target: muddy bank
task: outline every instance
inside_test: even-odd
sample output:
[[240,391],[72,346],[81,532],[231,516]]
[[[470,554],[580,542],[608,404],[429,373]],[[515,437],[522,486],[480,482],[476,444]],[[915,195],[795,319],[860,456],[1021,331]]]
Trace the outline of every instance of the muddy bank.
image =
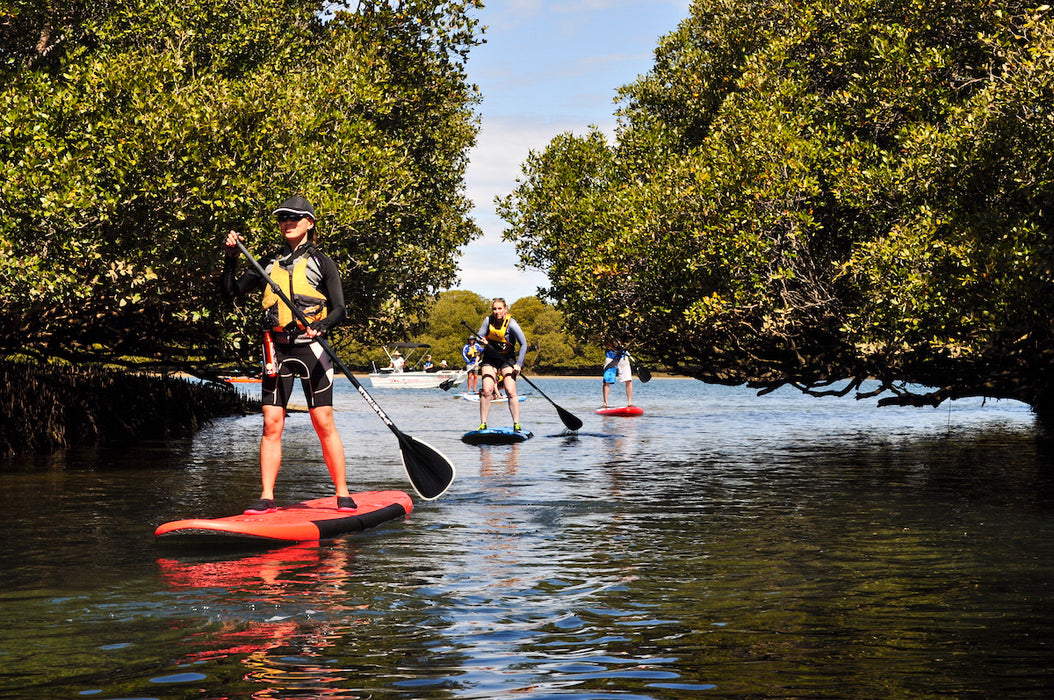
[[0,395],[0,458],[17,454],[44,454],[70,446],[128,442],[190,435],[215,418],[258,410],[258,405],[245,399],[230,387],[176,377],[160,377],[98,367],[75,368],[12,362],[0,363],[0,383],[5,389]]

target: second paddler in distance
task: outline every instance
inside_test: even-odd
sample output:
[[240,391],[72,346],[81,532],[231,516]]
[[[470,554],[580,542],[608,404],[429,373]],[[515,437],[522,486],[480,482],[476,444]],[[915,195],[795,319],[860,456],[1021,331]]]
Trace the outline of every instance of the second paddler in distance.
[[491,402],[497,399],[499,382],[506,392],[514,431],[521,431],[520,406],[516,392],[516,378],[521,370],[526,353],[527,342],[521,327],[511,316],[504,298],[493,298],[491,305],[491,314],[484,318],[477,334],[481,348],[480,367],[481,371],[480,388],[480,424],[478,430],[486,430]]
[[603,376],[602,387],[602,409],[609,408],[610,388],[617,381],[622,382],[625,388],[626,400],[626,407],[632,406],[633,384],[629,352],[618,343],[608,345],[605,349],[605,363],[602,369]]

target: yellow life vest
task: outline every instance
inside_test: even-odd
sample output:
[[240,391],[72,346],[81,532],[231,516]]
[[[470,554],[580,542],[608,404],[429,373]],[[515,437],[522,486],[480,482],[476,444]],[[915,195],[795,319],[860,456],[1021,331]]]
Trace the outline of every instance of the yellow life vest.
[[501,353],[510,353],[513,349],[513,344],[506,336],[511,320],[511,316],[506,315],[500,326],[494,326],[494,316],[488,317],[488,331],[486,337],[491,348],[495,351]]
[[[283,292],[303,313],[309,322],[314,322],[327,317],[326,296],[309,283],[307,275],[308,257],[303,255],[296,261],[291,269],[284,268],[277,261],[272,265],[270,276]],[[292,312],[268,284],[262,299],[263,306],[267,313],[267,323],[275,331],[285,330],[295,319]],[[303,330],[304,326],[297,320],[298,327]]]

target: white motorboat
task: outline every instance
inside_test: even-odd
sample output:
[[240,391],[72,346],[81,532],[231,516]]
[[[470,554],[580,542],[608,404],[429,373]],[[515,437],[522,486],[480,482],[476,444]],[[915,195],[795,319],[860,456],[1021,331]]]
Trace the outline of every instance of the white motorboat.
[[[463,383],[467,376],[467,370],[440,369],[436,371],[405,369],[411,365],[413,351],[430,348],[429,344],[407,343],[396,343],[388,347],[383,348],[391,363],[389,367],[379,368],[375,365],[368,377],[372,386],[378,388],[408,388],[421,389],[438,388],[449,389]],[[406,357],[401,356],[405,349]]]

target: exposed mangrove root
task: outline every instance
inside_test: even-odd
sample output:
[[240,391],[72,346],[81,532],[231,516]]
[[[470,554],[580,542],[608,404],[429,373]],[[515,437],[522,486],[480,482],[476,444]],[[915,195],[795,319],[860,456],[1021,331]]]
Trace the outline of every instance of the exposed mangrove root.
[[224,416],[249,413],[259,406],[228,387],[175,377],[152,376],[99,367],[70,367],[5,361],[0,367],[0,443],[0,458],[17,454],[46,454],[65,447],[190,436],[212,420]]

